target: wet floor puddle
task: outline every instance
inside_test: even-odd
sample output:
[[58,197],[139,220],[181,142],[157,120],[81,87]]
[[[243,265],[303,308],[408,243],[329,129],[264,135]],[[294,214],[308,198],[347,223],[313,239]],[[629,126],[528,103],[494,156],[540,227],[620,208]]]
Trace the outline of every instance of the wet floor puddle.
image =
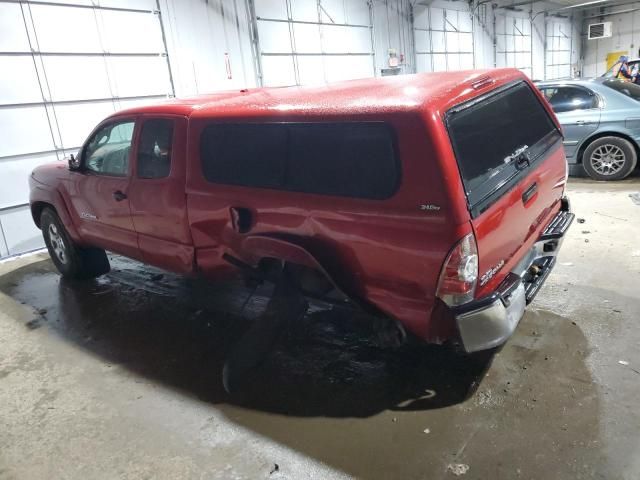
[[[43,326],[116,364],[188,391],[205,400],[216,402],[230,400],[221,387],[221,372],[225,355],[248,327],[264,310],[270,293],[268,284],[253,290],[239,282],[220,284],[182,278],[120,257],[112,257],[112,272],[98,280],[82,283],[68,282],[58,276],[48,260],[19,269],[0,278],[0,290],[35,309],[39,315],[25,326],[33,330]],[[312,303],[307,315],[298,323],[287,328],[263,363],[250,374],[241,391],[235,392],[233,402],[250,408],[301,416],[369,416],[387,409],[409,410],[441,407],[461,402],[472,393],[490,362],[490,355],[471,363],[445,347],[414,345],[392,348],[379,346],[370,318],[351,310]]]

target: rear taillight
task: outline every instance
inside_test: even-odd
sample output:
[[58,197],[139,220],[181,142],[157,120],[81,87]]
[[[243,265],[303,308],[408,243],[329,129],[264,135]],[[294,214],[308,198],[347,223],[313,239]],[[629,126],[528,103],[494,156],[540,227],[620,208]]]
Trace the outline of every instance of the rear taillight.
[[449,254],[445,261],[439,278],[436,296],[450,306],[458,306],[473,300],[475,292],[478,276],[478,258],[476,242],[473,234],[468,234],[460,240]]

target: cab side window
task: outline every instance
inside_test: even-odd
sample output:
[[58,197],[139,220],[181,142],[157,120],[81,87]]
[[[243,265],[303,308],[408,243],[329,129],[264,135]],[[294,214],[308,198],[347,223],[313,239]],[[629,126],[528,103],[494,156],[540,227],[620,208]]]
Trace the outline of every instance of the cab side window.
[[566,86],[560,87],[549,87],[541,89],[551,105],[555,113],[559,113],[596,108],[598,105],[596,94],[585,89]]
[[174,126],[174,121],[170,119],[149,119],[144,122],[141,133],[137,153],[137,178],[152,179],[164,178],[170,175],[171,165],[171,156]]
[[110,124],[105,126],[96,132],[90,140],[85,149],[84,156],[84,166],[86,170],[99,174],[114,176],[126,176],[128,172],[129,158],[135,122],[133,121],[126,121]]

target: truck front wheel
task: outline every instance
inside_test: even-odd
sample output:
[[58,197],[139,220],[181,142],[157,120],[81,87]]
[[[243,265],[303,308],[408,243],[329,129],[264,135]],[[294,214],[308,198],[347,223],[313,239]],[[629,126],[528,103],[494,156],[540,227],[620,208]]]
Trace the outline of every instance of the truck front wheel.
[[75,244],[67,232],[59,217],[53,209],[45,208],[41,215],[40,224],[47,249],[54,264],[63,277],[73,279],[82,279],[95,278],[110,271],[110,267],[107,256],[104,250],[92,247],[81,247]]

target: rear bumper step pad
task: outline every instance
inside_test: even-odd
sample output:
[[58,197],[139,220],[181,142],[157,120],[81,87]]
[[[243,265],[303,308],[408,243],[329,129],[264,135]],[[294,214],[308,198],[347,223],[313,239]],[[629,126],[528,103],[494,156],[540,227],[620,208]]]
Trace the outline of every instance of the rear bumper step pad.
[[568,211],[560,211],[547,227],[545,229],[539,239],[541,241],[556,239],[563,236],[571,224],[575,217],[575,215]]
[[526,304],[531,303],[537,294],[551,272],[556,262],[556,256],[548,256],[536,259],[536,260],[531,266],[528,273],[522,279],[525,289]]

